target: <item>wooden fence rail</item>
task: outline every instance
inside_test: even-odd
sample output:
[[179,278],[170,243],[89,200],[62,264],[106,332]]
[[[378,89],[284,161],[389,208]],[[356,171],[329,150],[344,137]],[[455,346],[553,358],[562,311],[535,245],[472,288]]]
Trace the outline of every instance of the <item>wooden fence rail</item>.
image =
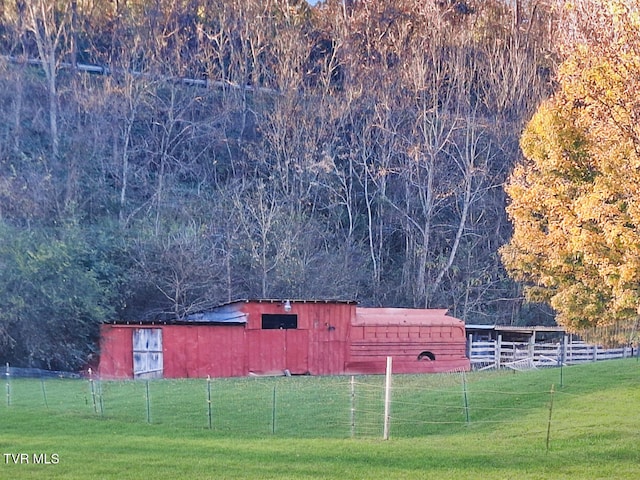
[[510,342],[499,340],[472,341],[468,347],[469,357],[471,361],[472,368],[477,369],[499,368],[503,367],[520,369],[533,367],[569,365],[602,360],[631,357],[638,352],[629,346],[621,348],[606,349],[600,346],[588,344],[579,341],[550,343]]

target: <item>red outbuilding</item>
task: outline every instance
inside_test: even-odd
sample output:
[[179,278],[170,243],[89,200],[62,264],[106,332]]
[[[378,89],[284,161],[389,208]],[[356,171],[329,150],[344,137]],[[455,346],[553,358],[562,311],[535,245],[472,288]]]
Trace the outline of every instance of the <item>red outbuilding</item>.
[[175,322],[115,322],[102,325],[101,332],[99,373],[104,378],[146,378],[227,377],[253,375],[289,374],[334,375],[357,373],[384,373],[387,356],[393,357],[393,370],[397,373],[430,373],[469,369],[469,360],[466,356],[465,326],[462,321],[446,315],[446,310],[356,307],[355,302],[336,301],[270,300],[244,300],[229,303]]

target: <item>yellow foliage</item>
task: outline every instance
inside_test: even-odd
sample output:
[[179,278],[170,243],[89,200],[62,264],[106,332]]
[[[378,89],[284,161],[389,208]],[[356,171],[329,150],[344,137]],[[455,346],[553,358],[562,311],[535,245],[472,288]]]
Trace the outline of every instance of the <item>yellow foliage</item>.
[[523,132],[521,146],[525,159],[514,170],[506,188],[511,201],[507,211],[514,226],[513,238],[501,251],[502,261],[514,279],[526,282],[528,298],[548,301],[558,314],[557,321],[571,330],[584,333],[602,325],[635,325],[640,307],[640,21],[637,10],[630,10],[623,1],[611,2],[611,17],[615,19],[616,37],[625,41],[600,46],[597,56],[589,46],[577,46],[559,70],[560,91],[540,107]]

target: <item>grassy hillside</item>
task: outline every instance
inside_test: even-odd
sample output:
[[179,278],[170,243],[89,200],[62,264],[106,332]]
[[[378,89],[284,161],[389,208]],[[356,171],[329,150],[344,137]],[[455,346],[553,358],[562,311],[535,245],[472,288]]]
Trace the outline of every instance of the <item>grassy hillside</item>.
[[[94,386],[104,400],[94,405],[88,381],[11,381],[11,405],[1,404],[0,478],[119,478],[198,478],[202,479],[277,478],[406,479],[427,478],[555,479],[636,478],[640,475],[640,364],[634,359],[565,367],[560,387],[560,370],[554,369],[518,373],[500,372],[466,374],[467,411],[464,406],[462,375],[395,376],[390,441],[381,441],[381,377],[357,378],[355,403],[351,403],[349,378],[218,379],[212,382],[212,429],[208,429],[206,380],[150,381],[150,417],[146,417],[146,382],[105,382]],[[33,455],[47,454],[50,465],[33,465]],[[351,439],[350,406],[355,404],[356,434]],[[13,463],[19,453],[27,454],[30,463]],[[273,388],[276,392],[275,422],[273,416]],[[551,411],[549,449],[546,441]],[[551,385],[555,391],[551,410]]]

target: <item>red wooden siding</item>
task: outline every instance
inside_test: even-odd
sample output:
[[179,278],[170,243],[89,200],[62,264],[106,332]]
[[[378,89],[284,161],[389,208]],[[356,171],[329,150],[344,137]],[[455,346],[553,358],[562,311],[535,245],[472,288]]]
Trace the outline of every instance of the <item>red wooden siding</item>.
[[308,315],[312,322],[312,336],[310,346],[310,373],[317,375],[343,374],[348,352],[348,341],[350,333],[351,319],[355,312],[355,304],[319,304],[316,309],[309,306]]
[[[282,314],[298,315],[298,327],[304,334],[306,332],[304,319],[300,318],[298,308],[286,311],[282,302],[274,302],[272,303],[246,303],[241,309],[247,316],[248,320],[247,324],[246,339],[248,358],[248,373],[261,375],[266,374],[282,373],[287,370],[297,374],[306,372],[307,368],[295,354],[287,355],[288,349],[295,350],[295,341],[304,341],[300,336],[296,337],[292,334],[293,330],[282,329],[262,330],[262,314],[269,314],[273,315]],[[304,344],[297,349],[304,348]]]
[[[283,301],[246,301],[229,304],[212,311],[212,317],[198,319],[189,324],[133,325],[114,324],[102,326],[100,372],[104,377],[129,378],[133,377],[132,331],[139,328],[162,328],[164,378],[191,377],[223,377],[272,374],[281,374],[287,370],[292,374],[330,375],[350,373],[384,373],[387,355],[394,357],[394,372],[403,373],[439,372],[469,368],[469,360],[465,357],[466,341],[463,322],[445,315],[445,310],[385,309],[357,308],[352,303],[342,302],[291,301],[287,307]],[[298,316],[296,328],[262,329],[262,314]],[[230,312],[247,323],[221,323]],[[436,360],[418,359],[422,352],[429,352]]]
[[[446,310],[403,309],[392,308],[357,308],[355,318],[352,325],[349,359],[345,370],[360,373],[381,373],[385,370],[387,356],[393,357],[393,371],[397,373],[427,373],[444,372],[459,369],[469,369],[469,361],[466,357],[466,345],[464,323],[454,318],[446,316]],[[430,359],[431,354],[435,360]]]
[[129,328],[114,328],[110,325],[101,325],[101,340],[100,344],[101,350],[99,369],[102,376],[106,378],[133,378],[133,347],[132,330]]
[[[290,301],[291,310],[286,311],[283,302],[261,302],[247,302],[241,310],[248,315],[247,332],[247,342],[249,373],[266,374],[287,370],[293,374],[302,374],[325,375],[343,373],[347,354],[346,341],[348,335],[352,313],[356,310],[354,305],[346,303]],[[262,314],[282,314],[297,315],[297,329],[271,330],[262,330]]]
[[242,376],[246,374],[245,355],[244,328],[240,325],[167,325],[162,327],[164,331],[164,363],[165,369],[164,376],[168,378],[210,377],[221,377]]

